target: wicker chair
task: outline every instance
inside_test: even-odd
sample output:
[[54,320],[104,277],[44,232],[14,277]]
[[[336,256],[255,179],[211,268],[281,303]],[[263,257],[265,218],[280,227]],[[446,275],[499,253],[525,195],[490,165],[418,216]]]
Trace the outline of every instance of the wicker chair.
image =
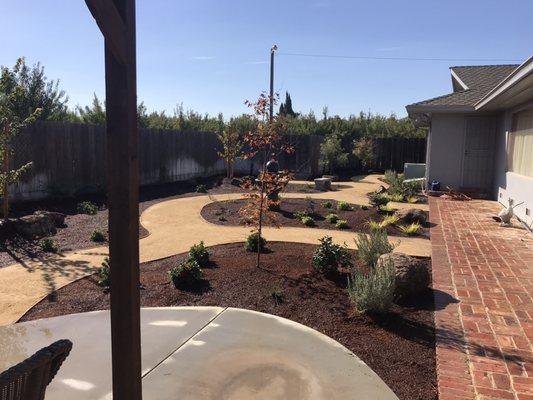
[[61,365],[68,355],[72,347],[72,342],[68,340],[60,340],[38,351],[30,357],[0,374],[0,400],[40,400],[44,399],[46,388],[58,371]]

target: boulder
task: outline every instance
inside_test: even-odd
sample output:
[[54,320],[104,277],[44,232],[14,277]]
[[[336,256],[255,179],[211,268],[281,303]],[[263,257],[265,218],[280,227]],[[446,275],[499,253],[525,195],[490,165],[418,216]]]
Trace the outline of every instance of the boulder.
[[376,268],[381,268],[391,263],[395,270],[395,297],[398,298],[413,296],[426,290],[430,283],[430,275],[425,260],[409,256],[402,253],[388,253],[380,256],[376,264]]
[[64,225],[65,215],[57,212],[42,211],[38,211],[33,214],[25,216],[12,220],[13,229],[19,234],[28,237],[39,237],[56,233],[56,227],[63,227]]
[[314,178],[315,189],[318,190],[323,191],[327,191],[331,190],[331,179],[327,178],[316,178],[315,180]]
[[426,211],[414,208],[410,208],[408,209],[402,209],[398,210],[395,214],[399,219],[402,223],[407,224],[415,223],[424,224],[428,221],[428,212]]

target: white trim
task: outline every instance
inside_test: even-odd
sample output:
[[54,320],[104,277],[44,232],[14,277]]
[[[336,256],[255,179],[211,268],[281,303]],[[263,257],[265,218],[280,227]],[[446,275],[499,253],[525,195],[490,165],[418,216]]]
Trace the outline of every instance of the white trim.
[[464,90],[468,90],[469,88],[459,77],[454,71],[452,66],[450,69],[450,71],[452,76],[460,85]]
[[525,62],[518,67],[509,75],[504,79],[486,95],[474,105],[475,109],[477,110],[483,107],[489,103],[501,94],[513,86],[526,76],[533,72],[533,56],[528,58]]

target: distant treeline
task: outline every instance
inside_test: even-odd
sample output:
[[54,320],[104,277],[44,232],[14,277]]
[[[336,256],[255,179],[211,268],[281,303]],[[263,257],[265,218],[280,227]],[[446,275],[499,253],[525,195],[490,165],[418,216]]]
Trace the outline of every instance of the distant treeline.
[[[282,132],[297,135],[307,135],[314,134],[334,137],[346,143],[361,137],[383,138],[390,137],[402,137],[409,138],[426,136],[427,130],[420,128],[415,128],[408,118],[399,118],[392,114],[388,116],[363,112],[346,118],[328,115],[327,106],[319,118],[312,112],[301,114],[293,111],[292,100],[287,92],[285,102],[280,105]],[[48,120],[78,122],[90,124],[105,124],[105,103],[95,96],[90,106],[78,107],[73,110],[67,106],[68,98],[65,91],[59,89],[58,81],[48,80],[44,73],[44,68],[39,64],[29,67],[25,63],[16,71],[17,81],[26,87],[28,95],[19,105],[21,115],[37,108],[43,109],[39,119]],[[143,102],[138,105],[138,116],[139,126],[143,128],[165,129],[184,131],[220,132],[226,129],[233,129],[241,133],[250,130],[256,122],[251,116],[245,114],[225,120],[221,113],[215,116],[184,109],[182,105],[177,106],[171,116],[164,112],[148,111]]]

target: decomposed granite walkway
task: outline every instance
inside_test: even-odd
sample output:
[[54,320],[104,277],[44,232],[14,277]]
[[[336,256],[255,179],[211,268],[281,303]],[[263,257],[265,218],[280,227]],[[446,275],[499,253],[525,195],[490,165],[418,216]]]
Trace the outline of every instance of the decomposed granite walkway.
[[[203,240],[207,246],[217,245],[243,241],[250,231],[248,227],[231,227],[212,224],[204,220],[200,213],[202,208],[214,200],[228,200],[242,198],[242,194],[230,194],[213,197],[199,196],[175,199],[155,204],[142,213],[140,222],[151,233],[140,241],[140,262],[152,261],[188,251],[190,246]],[[0,269],[0,325],[14,323],[28,310],[39,301],[63,286],[76,280],[93,273],[100,265],[107,253],[107,247],[98,247],[49,256],[45,258],[19,263]],[[331,199],[345,201],[356,204],[368,204],[367,194],[382,185],[376,174],[357,178],[354,182],[341,183],[339,190],[334,191],[308,194],[294,193],[283,193],[284,198],[292,198],[311,197],[315,199]],[[327,235],[332,236],[336,242],[344,242],[351,248],[355,248],[353,232],[318,229],[287,227],[278,229],[269,227],[264,229],[264,235],[267,240],[317,244],[319,238]],[[422,238],[402,238],[390,236],[391,242],[397,244],[396,251],[418,256],[430,256],[430,241]],[[428,210],[428,205],[393,203],[395,208],[415,207]]]

